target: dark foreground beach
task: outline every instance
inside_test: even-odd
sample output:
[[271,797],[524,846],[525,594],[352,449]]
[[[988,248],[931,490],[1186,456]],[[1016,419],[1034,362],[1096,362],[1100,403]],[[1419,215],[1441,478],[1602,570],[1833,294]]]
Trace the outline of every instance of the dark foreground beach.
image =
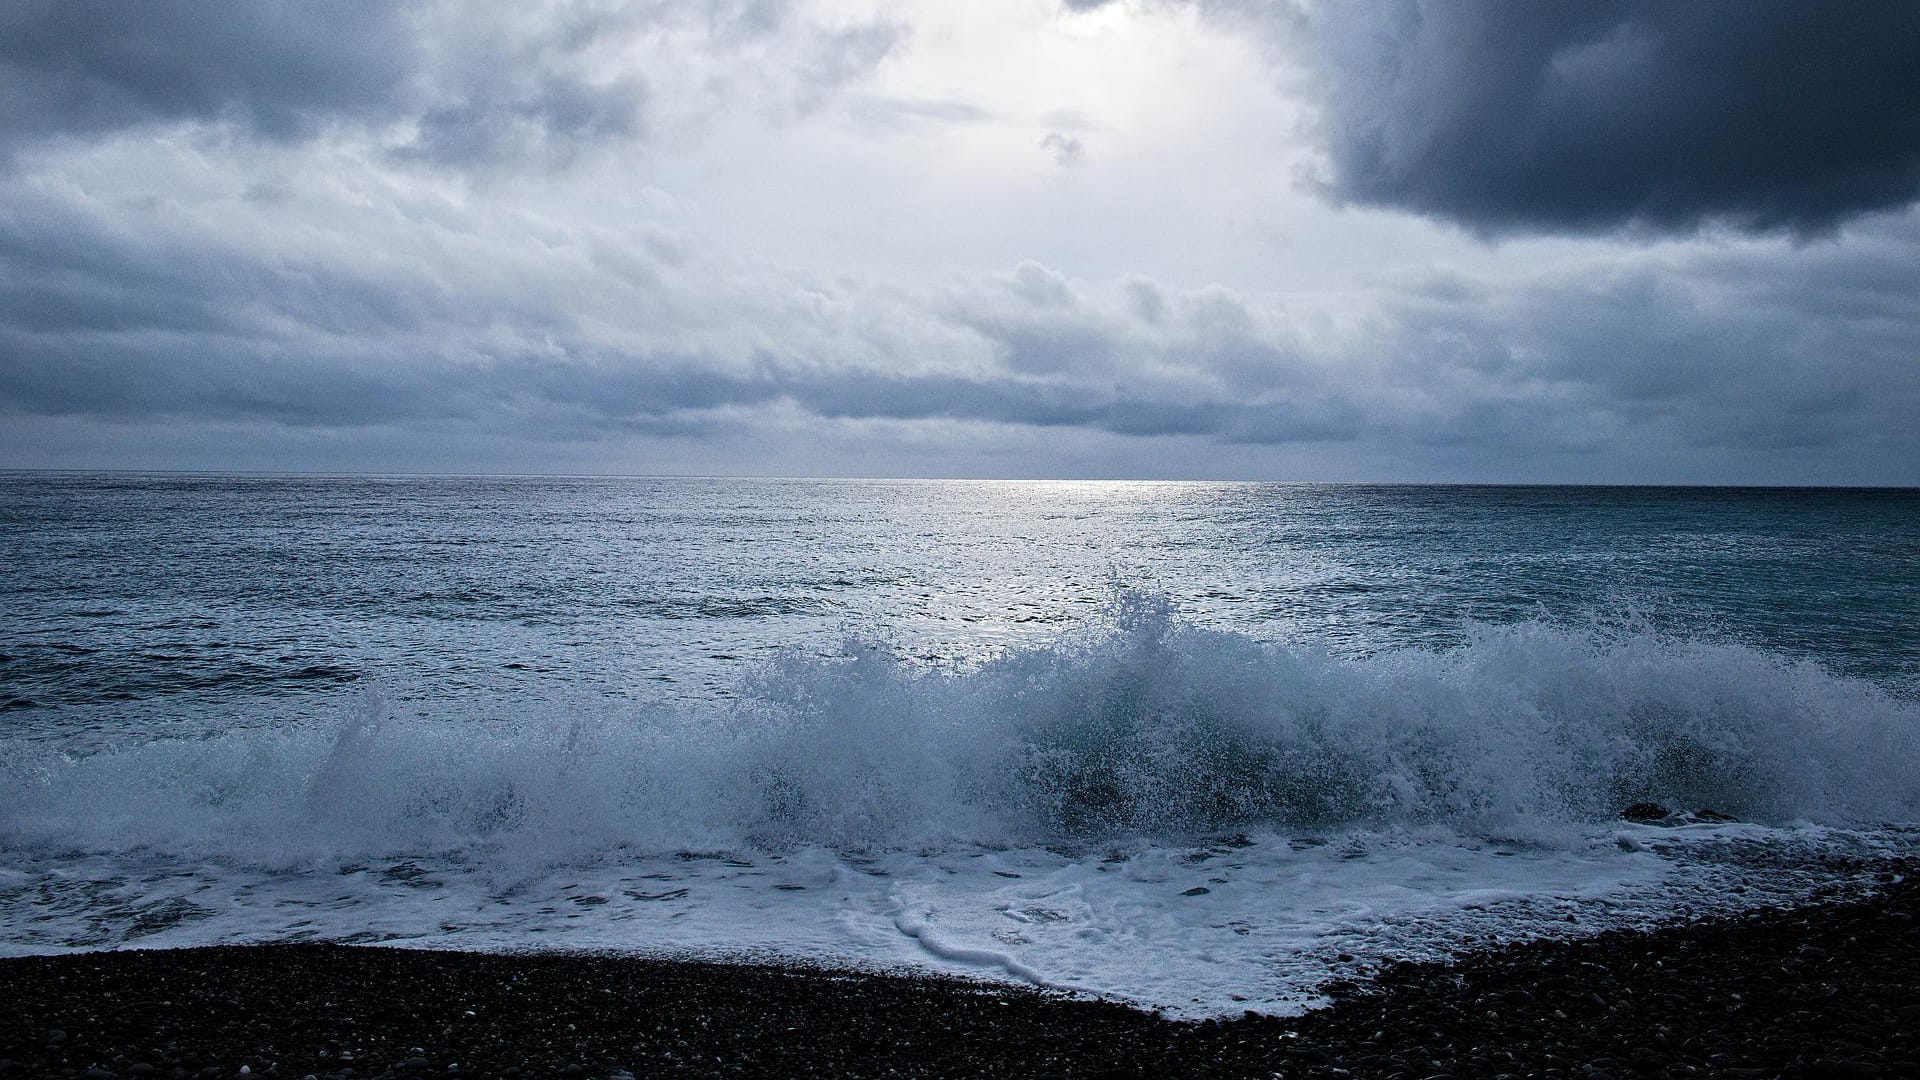
[[1302,1018],[1178,1024],[1121,1006],[950,980],[586,955],[494,955],[302,944],[19,958],[0,961],[0,1076],[577,1076],[722,1075],[971,1076],[1648,1077],[1669,1076],[1920,1077],[1920,890],[1904,862],[1885,870],[1873,895],[1563,943],[1534,943],[1489,949],[1447,965],[1401,965],[1364,986],[1335,988],[1336,1003]]

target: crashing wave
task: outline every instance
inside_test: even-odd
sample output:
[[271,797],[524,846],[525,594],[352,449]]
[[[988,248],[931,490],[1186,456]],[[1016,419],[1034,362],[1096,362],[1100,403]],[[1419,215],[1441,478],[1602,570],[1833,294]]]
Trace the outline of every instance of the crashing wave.
[[495,722],[460,715],[394,716],[371,697],[334,731],[308,728],[145,743],[72,758],[26,743],[0,749],[0,845],[99,851],[142,849],[279,866],[437,853],[540,863],[628,851],[644,853],[818,844],[845,850],[1082,845],[1126,836],[1165,841],[1207,833],[1442,825],[1464,834],[1541,837],[1606,819],[1633,803],[1712,808],[1753,821],[1839,824],[1911,819],[1920,803],[1920,706],[1877,685],[1748,645],[1625,629],[1524,624],[1477,628],[1463,647],[1342,656],[1314,644],[1276,645],[1186,622],[1161,598],[1121,592],[1103,615],[1048,645],[1011,651],[966,670],[903,661],[879,641],[852,639],[833,657],[791,651],[754,674],[732,705],[596,717],[555,713]]

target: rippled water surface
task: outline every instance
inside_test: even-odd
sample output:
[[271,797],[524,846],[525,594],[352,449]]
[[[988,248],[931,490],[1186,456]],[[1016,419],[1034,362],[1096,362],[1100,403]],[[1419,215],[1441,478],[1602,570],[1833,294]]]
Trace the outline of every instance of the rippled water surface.
[[1839,671],[1911,685],[1920,666],[1920,498],[1911,492],[1309,486],[1147,483],[840,482],[702,479],[359,479],[14,475],[0,479],[0,561],[7,565],[0,643],[9,730],[66,738],[81,730],[220,728],[314,713],[351,683],[376,681],[396,700],[535,694],[651,698],[729,693],[745,667],[784,646],[830,649],[851,632],[932,661],[971,661],[1085,619],[1121,583],[1168,597],[1187,618],[1270,642],[1314,642],[1343,653],[1462,642],[1471,623],[1637,617],[1688,634],[1731,638],[1820,660]]
[[[324,478],[11,474],[0,488],[0,952],[315,937],[492,948],[544,944],[802,955],[851,963],[920,964],[1088,990],[1196,1013],[1298,1007],[1330,973],[1492,936],[1562,933],[1795,894],[1828,877],[1832,860],[1910,848],[1920,810],[1920,492],[656,479]],[[1736,815],[1736,824],[1621,825],[1618,809],[1641,799]]]

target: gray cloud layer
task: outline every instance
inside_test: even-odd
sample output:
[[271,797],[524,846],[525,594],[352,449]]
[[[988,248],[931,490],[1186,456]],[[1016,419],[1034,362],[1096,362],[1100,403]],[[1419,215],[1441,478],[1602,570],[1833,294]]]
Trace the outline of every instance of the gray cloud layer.
[[282,203],[217,201],[198,219],[100,204],[57,186],[14,180],[0,207],[0,408],[19,416],[121,424],[243,422],[292,429],[401,429],[592,445],[635,435],[698,439],[783,417],[818,424],[936,421],[1134,437],[1197,437],[1222,446],[1336,445],[1448,463],[1590,454],[1629,444],[1674,454],[1730,452],[1757,461],[1840,454],[1860,479],[1905,480],[1920,448],[1910,417],[1920,413],[1920,329],[1909,308],[1920,287],[1920,220],[1906,219],[1877,239],[1779,257],[1778,247],[1708,248],[1649,263],[1631,252],[1579,260],[1521,283],[1458,276],[1400,281],[1374,289],[1358,307],[1319,306],[1219,288],[1177,289],[1140,277],[1109,283],[1075,282],[1036,264],[933,286],[797,274],[745,276],[682,240],[588,228],[527,227],[512,215],[421,200],[356,222],[351,246],[303,228]]
[[1381,3],[1330,3],[1313,10],[1306,55],[1313,68],[1333,194],[1353,202],[1406,209],[1493,233],[1529,230],[1693,229],[1710,222],[1745,230],[1820,233],[1862,213],[1906,205],[1920,196],[1920,6],[1905,0],[1864,0],[1810,4],[1787,0],[1619,0],[1607,3],[1519,3],[1506,0],[1393,0]]
[[[739,446],[750,469],[792,468],[794,445],[841,444],[854,468],[914,473],[921,453],[1002,444],[1047,452],[1020,467],[1043,471],[1080,453],[1134,472],[1291,474],[1262,465],[1310,453],[1353,463],[1344,474],[1419,478],[1782,479],[1920,483],[1920,215],[1890,210],[1915,197],[1915,68],[1895,69],[1920,35],[1900,32],[1920,8],[1859,4],[1805,8],[1790,34],[1778,5],[1681,5],[1326,4],[1305,23],[1335,196],[1439,217],[1483,232],[1637,230],[1633,244],[1567,243],[1515,260],[1424,258],[1399,277],[1343,279],[1301,296],[1169,282],[1146,273],[1068,276],[1034,260],[991,273],[782,265],[627,172],[637,154],[594,172],[596,150],[672,144],[674,127],[721,115],[739,150],[772,128],[805,129],[909,37],[891,22],[813,23],[784,3],[455,7],[270,3],[231,9],[155,0],[133,21],[120,6],[23,0],[0,16],[0,432],[0,464],[55,462],[37,449],[220,430],[190,460],[246,465],[251,447],[365,443],[328,461],[391,469],[454,445],[468,468],[509,468],[535,448],[550,468],[625,467],[631,445]],[[922,98],[863,91],[842,102],[848,128],[876,140],[942,128],[986,136],[1004,117],[932,89]],[[1107,163],[1052,117],[1011,144],[1060,182],[1097,182]],[[1839,239],[1798,247],[1768,235],[1649,242],[1646,234],[1718,223],[1753,232],[1815,233],[1847,220]],[[793,191],[774,176],[753,191],[859,206],[861,191]],[[1462,249],[1479,246],[1401,218],[1392,222]]]
[[153,0],[136,8],[87,0],[19,0],[0,8],[0,80],[8,89],[0,101],[0,131],[9,145],[50,137],[81,137],[151,122],[228,120],[257,135],[282,139],[302,136],[337,118],[387,115],[396,108],[417,56],[401,7],[372,0],[303,3],[287,0],[216,6],[185,0]]
[[177,123],[219,126],[245,137],[290,142],[346,125],[365,129],[400,159],[467,168],[499,162],[563,163],[597,144],[646,134],[652,95],[649,73],[637,70],[635,44],[674,38],[660,54],[669,59],[708,56],[722,62],[720,71],[691,71],[695,111],[732,106],[731,85],[760,64],[781,83],[773,108],[804,114],[882,61],[903,33],[893,22],[824,27],[792,19],[788,4],[749,0],[716,0],[695,4],[653,1],[622,5],[550,2],[492,6],[371,0],[267,0],[227,6],[187,0],[147,0],[133,8],[104,0],[17,0],[0,11],[0,159],[41,142],[83,139],[141,126]]

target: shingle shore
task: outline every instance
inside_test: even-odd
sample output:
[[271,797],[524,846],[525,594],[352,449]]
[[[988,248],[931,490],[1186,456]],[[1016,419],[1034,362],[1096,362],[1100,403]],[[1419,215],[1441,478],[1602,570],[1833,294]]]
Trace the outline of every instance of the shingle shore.
[[1399,965],[1366,984],[1336,988],[1336,1004],[1300,1018],[1178,1024],[1121,1006],[944,979],[580,954],[475,954],[304,944],[99,953],[0,960],[0,1076],[318,1077],[429,1076],[1185,1076],[1434,1077],[1561,1076],[1575,1078],[1690,1076],[1920,1077],[1920,891],[1908,862],[1889,863],[1873,896],[1563,942],[1539,942],[1489,949],[1446,964]]

